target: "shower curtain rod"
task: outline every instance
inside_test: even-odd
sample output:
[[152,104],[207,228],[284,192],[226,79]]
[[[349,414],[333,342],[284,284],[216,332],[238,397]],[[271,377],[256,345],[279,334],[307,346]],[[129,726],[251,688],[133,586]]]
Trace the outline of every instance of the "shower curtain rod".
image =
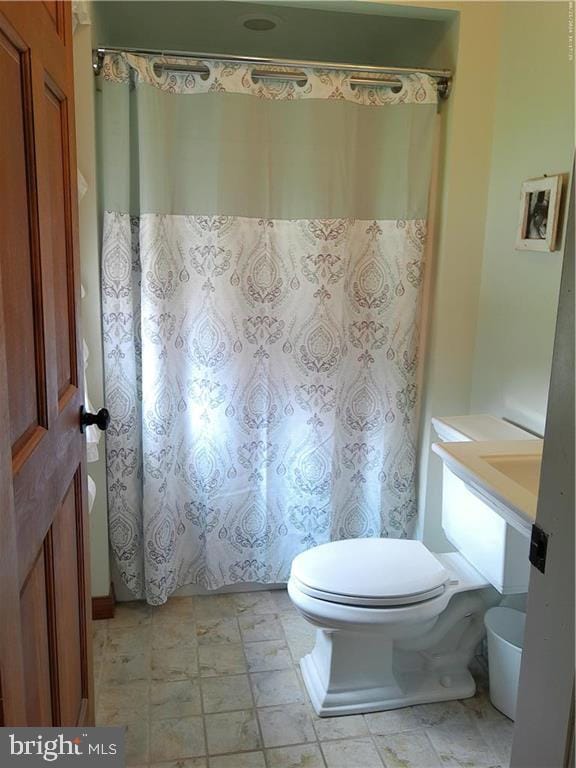
[[[351,77],[351,83],[357,85],[373,85],[376,78],[381,85],[400,86],[399,76],[418,73],[425,74],[436,80],[439,98],[448,98],[453,74],[450,70],[421,68],[389,67],[343,63],[254,57],[229,54],[197,53],[114,47],[99,47],[93,51],[93,68],[95,75],[99,75],[102,68],[105,53],[130,53],[138,55],[170,57],[237,62],[254,65],[261,68],[253,71],[253,76],[289,80],[301,80],[306,77],[302,71],[282,72],[265,70],[267,66],[302,68],[316,68],[347,71],[358,73],[357,77]],[[189,65],[179,62],[172,65],[166,63],[157,65],[158,69],[176,71],[207,72],[206,68],[194,63]],[[379,78],[366,77],[367,75],[382,76]]]

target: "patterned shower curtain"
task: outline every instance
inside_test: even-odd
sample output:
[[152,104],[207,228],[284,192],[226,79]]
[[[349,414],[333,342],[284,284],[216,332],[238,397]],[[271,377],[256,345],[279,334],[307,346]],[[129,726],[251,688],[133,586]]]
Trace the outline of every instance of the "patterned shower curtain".
[[121,54],[106,57],[99,92],[103,203],[102,290],[107,405],[112,417],[106,443],[111,547],[124,581],[134,595],[159,605],[179,586],[196,583],[210,589],[241,582],[286,582],[294,555],[319,543],[350,537],[411,536],[416,516],[415,471],[419,308],[436,97],[435,83],[425,75],[403,77],[400,92],[380,87],[351,87],[348,73],[307,69],[303,82],[253,82],[250,66],[208,61],[209,76],[157,69],[158,59]]

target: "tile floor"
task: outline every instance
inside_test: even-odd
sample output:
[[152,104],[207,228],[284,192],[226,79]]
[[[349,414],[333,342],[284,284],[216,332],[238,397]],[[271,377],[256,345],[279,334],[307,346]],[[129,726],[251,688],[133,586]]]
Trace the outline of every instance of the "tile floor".
[[158,609],[137,602],[119,604],[114,620],[94,622],[94,645],[97,725],[126,725],[127,766],[159,768],[458,768],[503,768],[508,765],[513,724],[490,705],[484,680],[479,676],[479,692],[473,699],[414,707],[387,712],[326,719],[317,718],[308,701],[298,667],[298,660],[313,647],[314,630],[295,612],[285,591],[174,598]]

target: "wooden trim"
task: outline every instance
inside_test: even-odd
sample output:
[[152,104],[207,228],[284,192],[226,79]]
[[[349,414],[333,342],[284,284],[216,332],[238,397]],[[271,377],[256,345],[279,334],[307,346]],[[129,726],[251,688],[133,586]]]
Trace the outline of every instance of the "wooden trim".
[[92,597],[92,618],[94,621],[114,618],[115,611],[115,596],[113,584],[110,584],[110,591],[108,595]]
[[89,702],[87,698],[82,698],[81,702],[78,716],[77,727],[89,727],[93,725],[93,723],[88,721]]
[[[54,725],[61,725],[59,663],[58,646],[57,609],[54,563],[53,531],[51,527],[48,531],[44,540],[43,548],[44,560],[44,573],[46,588],[48,642],[50,666],[50,683],[52,706],[52,721]],[[61,510],[57,509],[56,515]]]

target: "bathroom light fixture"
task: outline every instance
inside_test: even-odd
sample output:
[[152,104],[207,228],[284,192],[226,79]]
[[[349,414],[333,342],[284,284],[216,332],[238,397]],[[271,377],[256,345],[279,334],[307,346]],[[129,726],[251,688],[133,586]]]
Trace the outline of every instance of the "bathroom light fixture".
[[281,22],[280,18],[272,15],[252,14],[250,15],[242,16],[239,20],[243,27],[251,31],[260,32],[266,32],[275,29]]

